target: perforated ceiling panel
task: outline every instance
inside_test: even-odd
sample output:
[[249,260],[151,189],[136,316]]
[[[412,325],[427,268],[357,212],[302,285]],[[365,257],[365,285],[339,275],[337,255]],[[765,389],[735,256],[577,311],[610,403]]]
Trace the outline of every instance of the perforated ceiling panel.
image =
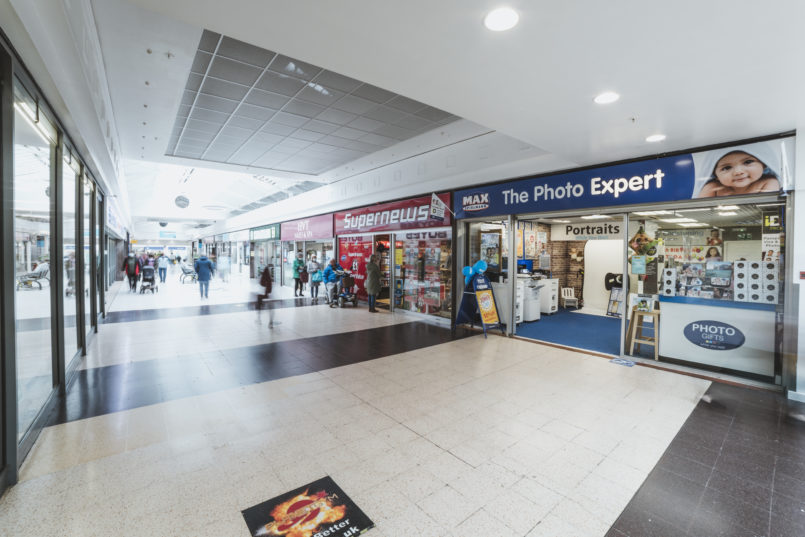
[[167,155],[316,175],[458,119],[454,115],[405,97],[313,65],[205,30],[198,47],[167,149]]

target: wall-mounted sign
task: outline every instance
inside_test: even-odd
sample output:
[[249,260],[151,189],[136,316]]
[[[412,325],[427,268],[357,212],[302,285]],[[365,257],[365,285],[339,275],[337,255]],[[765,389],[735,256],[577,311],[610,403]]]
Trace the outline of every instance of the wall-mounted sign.
[[306,240],[325,239],[333,237],[333,214],[322,215],[281,223],[281,240]]
[[260,240],[279,240],[280,236],[280,224],[271,224],[269,225],[263,226],[250,230],[250,234],[251,240],[257,241]]
[[685,337],[692,343],[703,348],[713,350],[728,350],[735,349],[743,345],[745,341],[745,336],[739,329],[729,324],[718,321],[706,320],[691,322],[685,327],[683,332]]
[[176,237],[176,232],[166,231],[160,231],[159,234],[159,238],[164,239],[175,239]]
[[596,223],[560,224],[551,224],[551,241],[601,240],[622,239],[622,225],[618,223],[594,222]]
[[[454,195],[455,218],[466,218],[559,210],[642,204],[704,198],[776,193],[789,184],[794,165],[787,157],[794,154],[794,137],[780,139],[689,154],[645,160],[618,165],[527,179],[456,191]],[[746,168],[746,174],[737,180],[729,174],[738,167]]]
[[[451,216],[449,211],[445,212],[443,221],[430,219],[431,196],[424,196],[416,198],[371,206],[335,213],[335,231],[337,235],[353,233],[365,233],[434,227],[451,226]],[[437,196],[446,205],[450,203],[450,195],[445,193]]]

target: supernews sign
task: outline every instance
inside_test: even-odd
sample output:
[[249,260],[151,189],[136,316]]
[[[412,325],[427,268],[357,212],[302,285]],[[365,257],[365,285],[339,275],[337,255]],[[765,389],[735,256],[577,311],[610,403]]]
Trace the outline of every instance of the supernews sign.
[[[793,171],[793,137],[647,160],[537,178],[530,178],[504,183],[456,191],[454,197],[455,218],[464,218],[574,209],[578,209],[687,200],[700,197],[708,197],[707,192],[717,185],[715,169],[722,168],[725,161],[731,155],[742,155],[739,160],[746,160],[747,156],[763,163],[780,185],[786,185]],[[780,188],[771,187],[762,192],[779,192]],[[719,196],[740,194],[722,190]]]
[[[355,233],[365,233],[434,227],[443,227],[451,225],[450,214],[446,213],[443,221],[436,220],[429,218],[431,199],[430,195],[401,201],[388,203],[340,212],[335,214],[335,229],[337,235]],[[446,205],[450,205],[450,194],[439,194],[438,196]]]

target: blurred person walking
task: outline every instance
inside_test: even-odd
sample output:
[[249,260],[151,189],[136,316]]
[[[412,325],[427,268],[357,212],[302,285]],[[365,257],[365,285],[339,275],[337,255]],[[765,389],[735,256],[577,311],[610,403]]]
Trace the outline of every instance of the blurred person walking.
[[[256,308],[258,312],[258,316],[257,323],[261,322],[261,313],[263,306],[263,301],[267,300],[272,290],[272,280],[270,272],[270,268],[266,266],[263,271],[260,280],[260,284],[264,289],[264,294],[257,294],[257,299]],[[268,327],[273,329],[274,311],[269,304],[269,322]]]
[[295,297],[300,296],[304,296],[303,292],[304,288],[301,274],[305,269],[305,263],[303,259],[303,254],[301,250],[299,250],[293,263],[293,277],[295,281],[294,294]]
[[316,258],[316,254],[314,252],[307,264],[307,271],[309,275],[310,287],[310,296],[317,302],[319,286],[322,280],[321,267]]
[[133,252],[129,252],[129,255],[124,260],[122,269],[128,278],[130,287],[130,292],[136,292],[136,286],[140,271],[142,266],[139,259],[135,255]]
[[366,273],[365,288],[368,295],[369,312],[377,312],[376,305],[377,296],[380,292],[381,288],[381,284],[380,280],[381,276],[380,268],[378,264],[378,254],[372,254],[366,265]]
[[194,264],[194,269],[197,274],[201,298],[208,298],[209,286],[210,281],[215,272],[215,264],[203,254]]

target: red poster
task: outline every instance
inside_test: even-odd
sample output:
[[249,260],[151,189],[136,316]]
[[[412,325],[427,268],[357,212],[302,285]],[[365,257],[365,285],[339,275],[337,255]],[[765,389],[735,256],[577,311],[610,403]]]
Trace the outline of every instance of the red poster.
[[343,268],[351,273],[355,279],[356,291],[360,300],[366,300],[368,296],[365,290],[366,268],[366,264],[372,254],[373,242],[373,236],[343,236],[338,239],[339,263]]
[[281,223],[281,240],[304,240],[327,239],[333,237],[333,214],[322,215]]
[[[350,233],[364,233],[451,226],[451,216],[448,210],[443,220],[430,219],[431,195],[400,201],[387,203],[335,213],[335,235]],[[450,200],[450,194],[439,194],[438,196],[449,208]]]

